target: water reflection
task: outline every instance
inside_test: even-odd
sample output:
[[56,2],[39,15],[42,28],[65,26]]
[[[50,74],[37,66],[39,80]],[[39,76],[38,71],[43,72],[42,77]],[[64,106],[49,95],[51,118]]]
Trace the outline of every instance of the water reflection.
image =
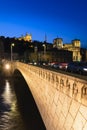
[[15,84],[11,78],[11,80],[7,79],[7,80],[2,79],[1,81],[0,79],[0,130],[46,130],[38,113],[38,109],[37,111],[33,98],[32,100],[32,96],[29,92],[29,90],[27,86],[26,85],[25,81],[22,80],[24,79],[18,79],[16,83]]
[[3,86],[2,85],[4,84],[0,83],[1,85],[0,89],[2,89],[2,87],[3,87],[2,95],[1,93],[0,97],[0,130],[26,130],[23,122],[21,118],[20,112],[18,110],[17,106],[17,102],[15,94],[12,87],[12,83],[11,85],[9,80],[6,80],[2,82],[5,82],[4,86]]
[[11,92],[11,88],[9,87],[11,87],[9,81],[8,80],[4,81],[6,82],[4,90],[4,94],[3,92],[2,96],[4,100],[4,104],[5,103],[9,105],[12,103],[12,96],[13,96]]

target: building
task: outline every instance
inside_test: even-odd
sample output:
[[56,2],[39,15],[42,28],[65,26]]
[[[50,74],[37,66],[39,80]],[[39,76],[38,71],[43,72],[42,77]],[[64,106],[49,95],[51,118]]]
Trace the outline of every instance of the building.
[[63,45],[63,39],[61,38],[57,38],[53,40],[53,48],[62,49]]
[[60,49],[55,48],[48,50],[46,54],[49,55],[49,61],[51,62],[55,62],[53,61],[58,62],[71,62],[72,60],[72,52],[71,51]]
[[24,37],[22,34],[22,36],[18,38],[18,40],[22,40],[30,42],[32,42],[32,35],[27,33],[26,34]]
[[81,51],[82,61],[86,61],[87,63],[87,49],[83,48],[81,48]]
[[4,47],[3,42],[0,38],[0,60],[4,58],[4,54],[5,52],[4,51]]
[[72,60],[72,52],[67,50],[61,50],[63,49],[58,50],[57,48],[53,48],[49,50],[47,50],[44,54],[44,51],[34,52],[30,53],[29,59],[32,63],[32,61],[37,62],[71,62]]
[[79,39],[77,39],[71,40],[73,41],[69,44],[63,44],[63,42],[62,38],[56,38],[55,40],[54,38],[53,44],[53,48],[61,49],[65,50],[72,51],[72,57],[73,61],[81,61],[82,57],[81,56],[80,50],[81,48],[81,44]]

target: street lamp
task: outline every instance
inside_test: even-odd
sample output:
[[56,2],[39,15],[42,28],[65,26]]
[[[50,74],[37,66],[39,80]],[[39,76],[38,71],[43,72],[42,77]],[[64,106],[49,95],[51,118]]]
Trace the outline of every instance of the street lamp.
[[11,62],[13,59],[13,49],[14,43],[12,43],[11,46]]
[[45,62],[46,60],[46,46],[47,45],[43,44],[44,49],[44,53],[43,56]]
[[46,52],[46,46],[47,45],[43,44],[44,50],[44,55]]
[[6,63],[4,66],[5,69],[8,70],[11,68],[9,63]]

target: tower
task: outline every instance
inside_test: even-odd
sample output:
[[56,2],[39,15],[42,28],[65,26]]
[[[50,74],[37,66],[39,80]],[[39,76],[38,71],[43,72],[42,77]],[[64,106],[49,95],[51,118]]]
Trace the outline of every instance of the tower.
[[63,42],[62,38],[57,38],[53,40],[53,47],[56,48],[61,49],[63,46]]
[[45,39],[44,41],[46,44],[47,40],[47,36],[45,32]]

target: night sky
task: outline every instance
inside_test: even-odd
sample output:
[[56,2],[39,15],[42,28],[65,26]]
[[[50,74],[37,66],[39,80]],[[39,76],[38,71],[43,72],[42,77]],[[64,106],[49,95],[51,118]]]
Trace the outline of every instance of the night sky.
[[24,35],[27,33],[32,34],[32,40],[36,40],[43,41],[45,40],[45,33],[47,37],[47,41],[53,43],[53,39],[57,37],[62,38],[64,43],[72,43],[70,42],[74,39],[80,39],[82,47],[86,47],[87,49],[87,0],[0,0],[0,36],[11,37],[21,37],[19,36]]

